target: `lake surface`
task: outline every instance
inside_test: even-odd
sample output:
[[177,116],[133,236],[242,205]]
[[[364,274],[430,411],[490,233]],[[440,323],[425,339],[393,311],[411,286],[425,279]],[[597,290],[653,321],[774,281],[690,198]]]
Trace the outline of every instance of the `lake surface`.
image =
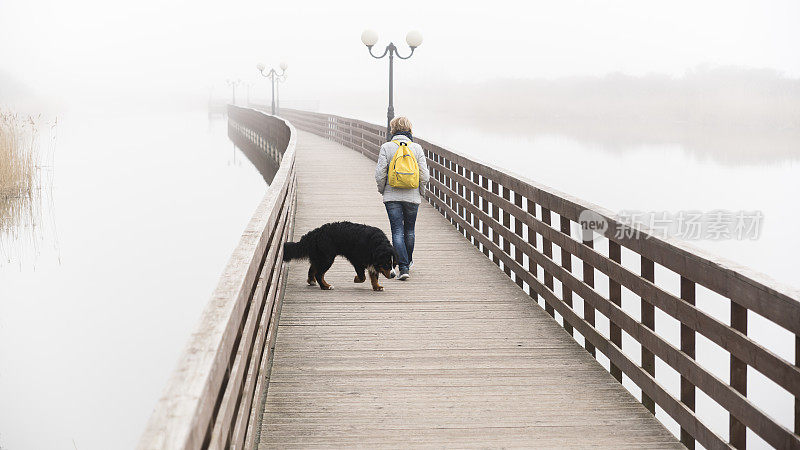
[[88,449],[133,448],[229,258],[268,185],[248,159],[228,139],[225,117],[209,118],[205,111],[163,114],[73,113],[59,119],[54,156],[52,200],[45,205],[41,233],[33,239],[22,239],[10,263],[4,258],[0,268],[0,449]]
[[[12,449],[76,447],[80,449],[130,448],[134,445],[247,221],[264,193],[265,182],[247,158],[226,137],[226,121],[200,112],[157,115],[72,114],[59,123],[55,162],[52,217],[53,230],[22,251],[22,262],[0,265],[0,447]],[[448,148],[490,163],[614,211],[757,210],[764,216],[757,240],[694,240],[691,245],[750,267],[794,287],[800,286],[792,257],[800,252],[800,234],[795,231],[800,215],[795,197],[800,190],[800,140],[782,131],[690,130],[678,127],[622,129],[576,124],[563,128],[518,123],[452,120],[440,114],[409,114],[419,135]],[[750,370],[748,387],[759,407],[785,425],[791,426],[793,404],[788,394]],[[781,329],[764,324],[751,314],[749,332],[755,339],[789,361],[794,357],[793,337]],[[697,360],[723,380],[728,380],[728,358],[713,344],[698,336]],[[727,413],[699,392],[696,407],[715,432],[727,437]],[[727,323],[728,302],[698,288],[698,306]],[[662,314],[656,316],[656,332],[677,344],[678,323]],[[657,379],[677,396],[679,376],[661,363]],[[623,309],[638,319],[638,298],[623,290]],[[656,282],[673,293],[677,280],[656,268]],[[380,123],[380,115],[355,110],[334,112]],[[625,352],[638,362],[638,346],[630,340],[624,340]],[[636,271],[638,262],[623,252],[623,262]],[[608,336],[608,322],[598,318],[598,328]],[[750,435],[750,446],[763,448],[763,442]],[[674,432],[676,426],[659,411],[659,415]],[[628,382],[626,386],[637,396],[637,389]]]

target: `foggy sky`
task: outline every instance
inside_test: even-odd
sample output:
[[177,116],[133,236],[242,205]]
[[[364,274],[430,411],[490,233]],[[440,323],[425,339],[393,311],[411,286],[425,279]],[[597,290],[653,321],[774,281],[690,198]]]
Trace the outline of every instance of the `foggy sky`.
[[255,84],[252,95],[266,95],[266,82],[253,68],[259,60],[274,67],[284,58],[289,64],[289,80],[282,88],[283,95],[296,101],[313,101],[332,91],[361,91],[385,95],[387,62],[371,59],[359,39],[362,29],[375,28],[381,36],[377,48],[392,40],[405,52],[404,33],[417,28],[426,38],[411,60],[396,63],[398,97],[409,87],[439,82],[473,83],[500,78],[552,78],[570,76],[600,76],[610,73],[679,75],[701,64],[728,65],[773,69],[789,77],[800,78],[800,54],[793,43],[800,42],[800,1],[677,1],[453,2],[410,1],[400,2],[339,1],[269,2],[260,1],[202,2],[183,0],[142,0],[135,2],[109,2],[101,0],[1,0],[0,5],[0,70],[42,97],[70,103],[119,102],[138,100],[181,102],[207,98],[210,89],[226,93],[225,78],[238,77]]

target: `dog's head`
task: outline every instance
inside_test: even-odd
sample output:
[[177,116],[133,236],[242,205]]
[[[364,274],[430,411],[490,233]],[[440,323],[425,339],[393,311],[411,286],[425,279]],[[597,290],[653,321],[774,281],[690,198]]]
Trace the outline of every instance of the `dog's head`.
[[381,246],[374,251],[372,261],[374,267],[376,271],[382,274],[387,278],[394,278],[395,274],[394,267],[397,263],[398,258],[394,248],[390,246]]

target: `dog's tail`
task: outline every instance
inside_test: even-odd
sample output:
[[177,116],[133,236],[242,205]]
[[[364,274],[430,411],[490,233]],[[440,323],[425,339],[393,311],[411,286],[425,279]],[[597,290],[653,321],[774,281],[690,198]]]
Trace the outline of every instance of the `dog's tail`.
[[289,261],[295,259],[299,259],[308,257],[308,250],[305,245],[305,244],[302,240],[299,242],[285,242],[284,245],[283,261]]

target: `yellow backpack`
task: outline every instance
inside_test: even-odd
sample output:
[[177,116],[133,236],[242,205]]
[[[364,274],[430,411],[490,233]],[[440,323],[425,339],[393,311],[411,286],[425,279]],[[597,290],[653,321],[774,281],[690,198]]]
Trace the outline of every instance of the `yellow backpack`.
[[388,184],[393,187],[404,189],[413,189],[419,187],[419,170],[416,158],[414,154],[409,148],[406,142],[397,140],[391,141],[397,144],[398,148],[393,157],[390,163],[388,171]]

